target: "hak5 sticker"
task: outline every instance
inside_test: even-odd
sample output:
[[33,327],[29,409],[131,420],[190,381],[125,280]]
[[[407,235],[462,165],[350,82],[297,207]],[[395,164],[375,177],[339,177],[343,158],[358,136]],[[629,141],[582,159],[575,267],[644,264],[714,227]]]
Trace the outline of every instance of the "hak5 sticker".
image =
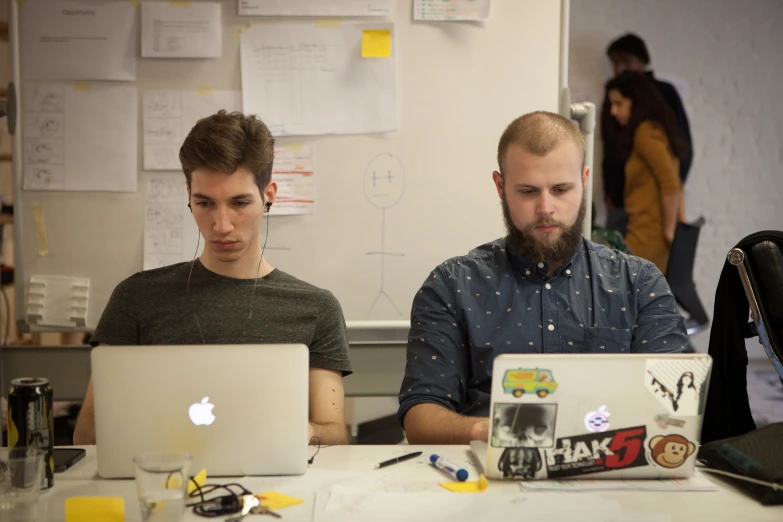
[[643,446],[646,438],[646,426],[639,426],[624,429],[557,439],[556,448],[545,450],[547,471],[547,476],[551,479],[644,466],[647,465]]

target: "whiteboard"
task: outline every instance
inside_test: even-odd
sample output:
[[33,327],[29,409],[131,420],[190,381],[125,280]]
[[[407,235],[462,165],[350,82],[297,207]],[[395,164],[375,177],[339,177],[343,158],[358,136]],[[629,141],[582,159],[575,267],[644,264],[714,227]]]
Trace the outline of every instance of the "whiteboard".
[[[449,258],[504,235],[501,209],[490,174],[496,167],[496,144],[506,125],[517,116],[536,109],[558,111],[560,1],[494,0],[491,19],[486,23],[412,22],[412,1],[397,0],[393,12],[398,99],[398,130],[387,134],[282,138],[277,143],[299,143],[312,148],[318,192],[314,214],[271,217],[266,256],[272,265],[310,283],[331,290],[338,298],[348,321],[387,321],[408,319],[413,296],[434,267]],[[87,328],[95,327],[116,283],[142,269],[145,173],[140,170],[137,193],[53,193],[25,191],[17,194],[16,264],[21,287],[31,275],[83,276],[91,279]],[[140,96],[147,90],[240,90],[239,35],[245,24],[314,23],[314,19],[238,17],[236,2],[223,2],[223,55],[221,59],[187,60],[138,59],[136,86]],[[39,257],[33,205],[41,205],[47,230],[49,255]],[[373,176],[377,187],[382,169],[393,172],[394,194],[380,202],[373,195]],[[24,330],[24,306],[17,306],[17,319]]]

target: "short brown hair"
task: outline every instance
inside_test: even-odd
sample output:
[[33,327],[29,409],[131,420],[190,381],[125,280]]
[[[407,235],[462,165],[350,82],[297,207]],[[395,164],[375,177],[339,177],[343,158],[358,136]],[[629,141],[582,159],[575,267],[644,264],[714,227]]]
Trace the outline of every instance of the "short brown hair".
[[503,160],[510,145],[518,145],[528,152],[538,156],[546,156],[565,139],[573,141],[577,146],[582,156],[582,163],[584,168],[585,154],[585,143],[584,138],[574,122],[558,114],[544,111],[535,111],[514,119],[506,128],[499,141],[497,156],[499,171],[503,175]]
[[254,115],[245,115],[239,112],[228,113],[223,109],[217,113],[199,120],[189,133],[180,149],[179,157],[189,188],[191,183],[192,172],[199,168],[207,168],[215,171],[231,174],[242,166],[252,172],[262,197],[264,190],[271,180],[274,155],[274,145],[275,141],[266,125]]

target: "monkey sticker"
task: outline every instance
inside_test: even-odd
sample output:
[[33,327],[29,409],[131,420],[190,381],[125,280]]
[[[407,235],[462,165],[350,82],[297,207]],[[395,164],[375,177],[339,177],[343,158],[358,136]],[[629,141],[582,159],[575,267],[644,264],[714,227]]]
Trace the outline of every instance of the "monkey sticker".
[[670,469],[676,468],[682,465],[687,459],[691,455],[695,452],[696,448],[695,444],[689,441],[684,436],[673,434],[664,436],[655,436],[650,440],[649,445],[652,460],[658,465],[665,468]]

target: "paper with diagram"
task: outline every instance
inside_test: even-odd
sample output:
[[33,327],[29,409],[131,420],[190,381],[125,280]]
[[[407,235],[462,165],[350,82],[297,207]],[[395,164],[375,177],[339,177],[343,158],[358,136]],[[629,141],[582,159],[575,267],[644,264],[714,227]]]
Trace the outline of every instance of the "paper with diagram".
[[316,1],[310,0],[238,0],[238,12],[240,16],[387,16],[392,14],[393,0],[320,0]]
[[24,90],[23,135],[23,189],[30,190],[135,192],[137,182],[137,91],[135,87],[82,82],[53,84],[47,83],[29,83]]
[[273,181],[277,183],[277,192],[274,203],[270,210],[270,215],[286,215],[309,214],[313,213],[315,208],[316,190],[315,176],[311,147],[287,146],[277,146],[274,153]]
[[202,89],[198,91],[146,91],[143,95],[143,160],[144,170],[181,170],[178,153],[183,141],[199,119],[214,114],[223,109],[229,112],[242,110],[240,91],[213,91],[209,89]]
[[[192,260],[196,254],[199,235],[198,229],[187,208],[187,192],[184,174],[165,173],[167,174],[148,174],[145,179],[144,240],[143,269],[147,270]],[[203,242],[200,242],[199,253],[203,250]]]
[[414,20],[445,21],[488,21],[490,13],[491,0],[414,0]]
[[222,55],[221,4],[214,2],[156,2],[141,3],[141,47],[142,57],[167,58],[218,58]]
[[55,1],[47,0],[30,0],[20,3],[21,64],[23,77],[28,80],[111,80],[132,81],[136,79],[136,63],[138,24],[135,9],[131,2],[84,0]]
[[391,36],[393,27],[390,23],[356,23],[324,27],[309,25],[269,25],[251,27],[241,35],[242,92],[244,112],[259,114],[275,136],[339,134],[359,134],[388,132],[397,129],[397,110],[394,56],[362,58],[363,31],[388,31]]

